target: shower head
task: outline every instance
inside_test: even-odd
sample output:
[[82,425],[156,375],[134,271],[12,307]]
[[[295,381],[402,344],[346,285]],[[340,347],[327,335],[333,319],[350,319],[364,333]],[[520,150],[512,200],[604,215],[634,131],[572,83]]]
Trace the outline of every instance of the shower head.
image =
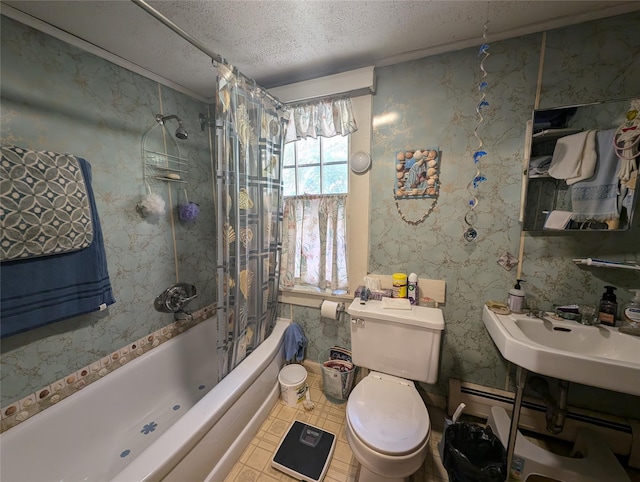
[[164,124],[167,120],[174,119],[178,122],[178,127],[175,132],[175,137],[181,140],[186,140],[188,137],[188,132],[184,126],[182,120],[176,115],[167,115],[163,116],[162,114],[156,114],[156,121],[161,124]]
[[185,140],[188,138],[188,133],[186,129],[184,127],[182,121],[178,121],[178,127],[175,132],[175,135],[178,139]]

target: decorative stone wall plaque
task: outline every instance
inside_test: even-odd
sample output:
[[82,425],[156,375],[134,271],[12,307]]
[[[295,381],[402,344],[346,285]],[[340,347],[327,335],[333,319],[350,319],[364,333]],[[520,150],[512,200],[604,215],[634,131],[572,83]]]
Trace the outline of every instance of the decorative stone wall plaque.
[[395,181],[394,194],[396,199],[427,198],[436,198],[439,190],[439,180],[440,152],[437,146],[417,149],[409,149],[397,152],[395,162]]

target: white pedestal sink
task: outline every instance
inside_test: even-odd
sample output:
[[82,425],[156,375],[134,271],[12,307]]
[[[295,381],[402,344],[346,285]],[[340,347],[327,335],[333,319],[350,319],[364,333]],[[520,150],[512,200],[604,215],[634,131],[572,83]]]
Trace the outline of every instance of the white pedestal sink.
[[617,329],[600,325],[590,326],[582,325],[575,321],[553,319],[548,316],[542,319],[517,314],[499,315],[491,311],[485,306],[483,310],[483,322],[495,344],[503,357],[516,365],[536,373],[560,379],[634,395],[640,396],[640,338],[621,333]]
[[498,315],[484,306],[482,320],[490,335],[503,357],[517,366],[516,379],[516,391],[507,447],[507,466],[511,474],[523,391],[526,381],[527,370],[560,379],[634,395],[640,396],[640,338],[620,333],[618,329],[600,325],[592,326],[582,325],[574,321],[558,320],[546,316],[541,319],[518,314]]

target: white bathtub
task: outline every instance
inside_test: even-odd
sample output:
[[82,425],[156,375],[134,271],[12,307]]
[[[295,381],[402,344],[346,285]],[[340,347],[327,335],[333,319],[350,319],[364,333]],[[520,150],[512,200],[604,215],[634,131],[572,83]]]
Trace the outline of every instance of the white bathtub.
[[290,321],[279,319],[271,335],[225,378],[216,385],[216,319],[211,318],[132,361],[69,397],[0,435],[1,482],[100,481],[205,481],[218,482],[224,479],[276,402],[279,396],[278,373],[283,363],[283,334]]

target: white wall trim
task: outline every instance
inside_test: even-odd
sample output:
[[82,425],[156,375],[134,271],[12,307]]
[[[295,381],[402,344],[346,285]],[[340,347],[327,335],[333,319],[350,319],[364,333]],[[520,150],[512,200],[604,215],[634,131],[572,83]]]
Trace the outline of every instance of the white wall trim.
[[[315,98],[324,97],[346,93],[351,93],[353,98],[357,94],[370,94],[375,92],[375,80],[374,67],[370,66],[354,70],[309,80],[268,89],[270,93],[278,98],[281,102],[286,103],[298,102]],[[357,122],[361,126],[364,124]]]
[[[349,173],[349,194],[347,200],[347,246],[348,251],[347,256],[349,275],[349,292],[353,295],[357,287],[363,283],[363,279],[368,271],[370,228],[370,169],[362,174]],[[359,151],[371,152],[372,110],[372,94],[351,98],[354,115],[358,124],[358,131],[351,134],[350,147],[350,154]]]

